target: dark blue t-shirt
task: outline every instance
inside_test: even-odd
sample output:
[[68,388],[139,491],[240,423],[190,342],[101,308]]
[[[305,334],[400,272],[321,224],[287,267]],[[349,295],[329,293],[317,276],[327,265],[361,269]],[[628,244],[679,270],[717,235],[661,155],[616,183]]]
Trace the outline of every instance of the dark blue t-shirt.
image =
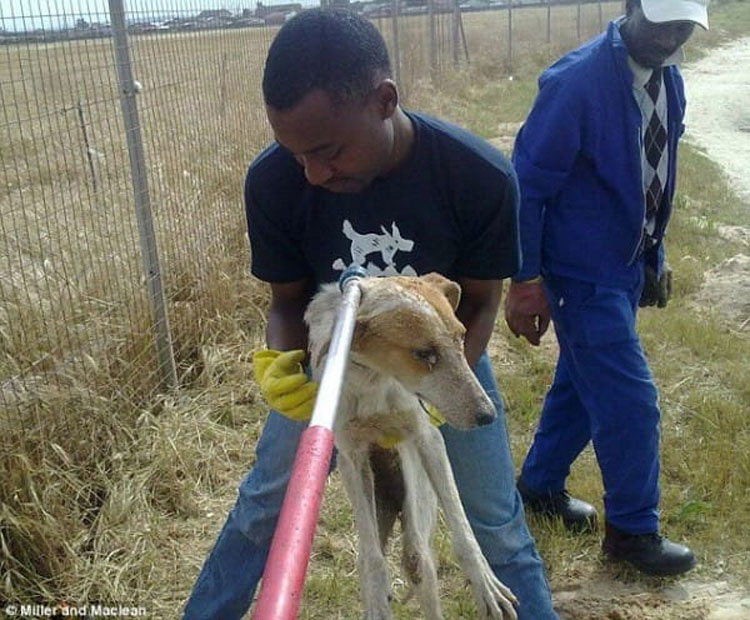
[[449,278],[500,279],[513,275],[519,267],[518,210],[519,195],[515,173],[506,158],[492,146],[459,127],[422,114],[407,113],[415,128],[415,142],[408,160],[386,177],[376,179],[360,193],[338,194],[308,184],[303,169],[287,151],[272,143],[250,164],[245,183],[245,205],[252,252],[252,273],[263,281],[285,283],[312,277],[319,284],[338,280],[340,273],[351,264],[362,265],[370,275],[421,275],[435,270]]

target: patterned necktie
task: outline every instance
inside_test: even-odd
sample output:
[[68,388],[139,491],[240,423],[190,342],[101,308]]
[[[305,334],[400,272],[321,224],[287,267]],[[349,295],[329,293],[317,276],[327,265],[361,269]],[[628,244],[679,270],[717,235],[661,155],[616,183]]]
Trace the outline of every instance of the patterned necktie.
[[649,122],[644,135],[644,148],[647,165],[645,170],[646,226],[647,233],[653,233],[656,215],[662,200],[666,173],[666,166],[660,164],[664,155],[667,139],[667,134],[664,121],[660,116],[657,104],[662,86],[662,69],[655,69],[645,86],[646,91],[653,107]]

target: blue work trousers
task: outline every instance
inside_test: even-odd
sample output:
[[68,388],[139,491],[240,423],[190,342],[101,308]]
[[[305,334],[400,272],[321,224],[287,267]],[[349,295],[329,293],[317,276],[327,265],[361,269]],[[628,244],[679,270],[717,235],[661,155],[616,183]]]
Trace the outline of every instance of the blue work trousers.
[[629,289],[614,288],[555,276],[545,276],[545,287],[560,349],[554,380],[546,396],[533,442],[522,468],[521,478],[531,490],[541,493],[562,491],[572,463],[587,444],[592,441],[603,479],[605,515],[607,521],[619,529],[634,534],[658,531],[659,473],[659,412],[656,388],[636,331],[636,314],[643,284],[641,278]]
[[[520,601],[519,616],[522,620],[544,620],[556,618],[542,564],[526,525],[522,504],[516,489],[503,409],[488,356],[484,353],[474,371],[496,407],[499,416],[492,424],[468,431],[458,431],[444,424],[441,428],[462,501],[481,548],[498,578],[511,588]],[[231,620],[240,618],[250,606],[257,585],[261,577],[283,499],[300,436],[307,424],[292,421],[271,410],[256,449],[256,464],[240,484],[238,497],[198,577],[184,611],[184,620]]]

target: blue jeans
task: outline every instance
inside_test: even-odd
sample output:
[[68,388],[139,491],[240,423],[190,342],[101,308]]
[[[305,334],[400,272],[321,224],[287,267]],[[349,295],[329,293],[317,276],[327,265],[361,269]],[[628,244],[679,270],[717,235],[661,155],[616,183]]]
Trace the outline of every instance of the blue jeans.
[[[542,564],[526,525],[521,501],[516,489],[503,409],[488,356],[484,353],[475,369],[476,376],[497,408],[498,418],[493,424],[468,431],[458,431],[444,424],[441,428],[462,501],[479,544],[497,577],[511,588],[520,601],[518,612],[520,620],[544,620],[556,618]],[[184,620],[228,620],[240,618],[248,609],[262,574],[300,436],[307,424],[292,421],[271,410],[257,446],[255,466],[241,482],[237,501],[198,577],[184,611]]]
[[546,396],[535,437],[523,466],[521,477],[529,488],[538,493],[562,491],[572,463],[588,442],[592,441],[603,479],[606,520],[619,529],[636,534],[658,531],[659,422],[660,416],[657,400],[657,391],[636,331],[636,317],[642,286],[641,280],[630,289],[616,288],[549,275],[544,280],[560,349],[554,380]]

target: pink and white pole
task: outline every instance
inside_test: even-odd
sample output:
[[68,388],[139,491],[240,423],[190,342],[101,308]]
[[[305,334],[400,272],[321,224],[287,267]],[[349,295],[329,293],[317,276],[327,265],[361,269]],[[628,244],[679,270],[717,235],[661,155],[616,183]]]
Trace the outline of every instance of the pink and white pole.
[[333,449],[333,427],[338,406],[360,299],[359,280],[367,274],[362,268],[354,267],[346,270],[338,282],[343,294],[334,326],[330,345],[309,427],[303,432],[296,455],[287,489],[265,567],[258,599],[252,616],[252,620],[293,620],[297,618],[315,528]]

